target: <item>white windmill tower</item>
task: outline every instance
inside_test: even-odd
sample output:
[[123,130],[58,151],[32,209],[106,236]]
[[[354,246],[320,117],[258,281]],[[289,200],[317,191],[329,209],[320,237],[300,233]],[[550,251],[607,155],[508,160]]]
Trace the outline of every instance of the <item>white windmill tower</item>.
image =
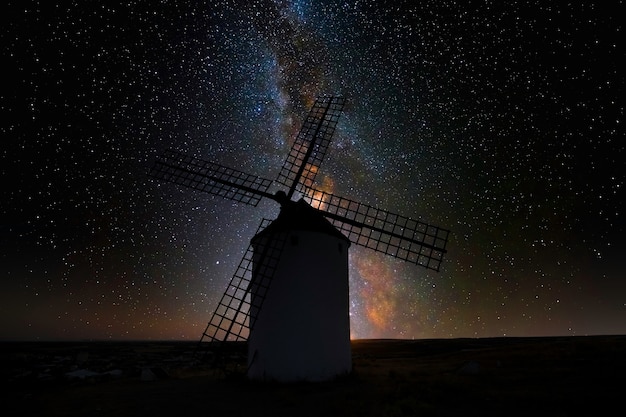
[[281,381],[318,380],[328,379],[351,371],[348,270],[348,248],[351,242],[325,218],[301,199],[296,203],[291,202],[284,205],[277,219],[253,238],[252,243],[255,252],[251,288],[251,305],[258,305],[256,297],[263,297],[262,293],[257,294],[255,283],[256,274],[254,269],[263,267],[263,242],[284,238],[284,243],[278,264],[271,281],[271,289],[264,297],[261,314],[255,306],[251,313],[256,320],[248,338],[248,376],[253,379],[272,379]]
[[[264,219],[229,284],[203,334],[201,342],[208,341],[213,348],[226,341],[248,341],[248,377],[252,379],[285,381],[326,380],[351,372],[348,284],[348,246],[353,243],[438,271],[446,250],[449,231],[444,229],[328,193],[313,188],[316,173],[325,155],[344,103],[341,97],[324,96],[317,99],[302,127],[277,179],[278,183],[288,187],[288,191],[267,192],[273,181],[169,150],[157,159],[151,171],[152,177],[255,206],[261,198],[268,198],[280,203],[281,211],[275,221]],[[304,197],[300,201],[291,200],[296,190]]]

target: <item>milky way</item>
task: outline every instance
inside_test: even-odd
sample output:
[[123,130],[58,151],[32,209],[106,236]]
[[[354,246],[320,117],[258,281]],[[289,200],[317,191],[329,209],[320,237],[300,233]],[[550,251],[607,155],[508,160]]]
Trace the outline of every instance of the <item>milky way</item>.
[[626,269],[620,260],[626,248],[624,213],[626,157],[623,129],[624,100],[623,2],[562,5],[558,2],[280,1],[262,1],[81,3],[19,2],[7,6],[0,35],[4,80],[0,96],[2,115],[0,262],[0,339],[198,339],[262,218],[275,218],[279,208],[269,200],[254,208],[153,180],[146,174],[157,155],[167,148],[274,179],[316,95],[340,94],[348,100],[315,187],[452,230],[449,251],[439,273],[353,246],[350,250],[351,337],[427,338],[626,333]]

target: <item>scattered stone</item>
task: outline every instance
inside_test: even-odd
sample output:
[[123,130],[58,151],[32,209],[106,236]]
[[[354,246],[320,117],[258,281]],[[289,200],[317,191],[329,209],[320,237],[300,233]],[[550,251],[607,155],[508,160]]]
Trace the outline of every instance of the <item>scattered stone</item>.
[[91,371],[87,369],[79,369],[77,370],[65,373],[65,376],[70,379],[79,379],[83,380],[89,378],[98,377],[100,374],[96,372]]
[[147,368],[143,368],[141,373],[140,380],[143,381],[153,381],[157,379],[157,377],[152,370],[153,369]]
[[457,371],[457,373],[461,375],[476,375],[480,373],[481,369],[481,367],[479,363],[475,361],[470,361],[461,366]]

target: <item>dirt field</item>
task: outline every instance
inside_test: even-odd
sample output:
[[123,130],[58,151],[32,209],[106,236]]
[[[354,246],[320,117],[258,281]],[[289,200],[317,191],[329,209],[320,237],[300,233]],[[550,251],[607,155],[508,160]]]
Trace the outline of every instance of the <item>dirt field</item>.
[[353,374],[330,382],[282,384],[249,382],[238,372],[226,375],[194,361],[195,343],[170,342],[112,343],[96,342],[74,343],[1,343],[3,416],[41,415],[46,416],[180,416],[191,415],[214,416],[542,416],[609,415],[610,410],[622,408],[626,387],[626,336],[595,336],[590,337],[518,338],[427,340],[362,340],[353,342]]

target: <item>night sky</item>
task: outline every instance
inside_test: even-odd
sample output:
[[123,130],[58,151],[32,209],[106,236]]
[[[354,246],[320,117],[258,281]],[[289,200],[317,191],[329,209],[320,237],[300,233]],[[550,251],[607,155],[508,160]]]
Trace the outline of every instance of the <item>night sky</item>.
[[2,62],[0,171],[3,185],[0,207],[0,339],[173,339],[198,340],[262,218],[275,218],[280,207],[266,199],[255,208],[152,179],[147,174],[156,156],[169,147],[274,180],[316,95],[342,95],[348,101],[317,179],[319,189],[450,229],[449,251],[438,273],[352,245],[350,252],[351,333],[353,338],[430,338],[626,334],[626,194],[626,145],[624,130],[623,2],[477,1],[235,1],[199,2],[189,1],[70,2],[16,1],[3,8],[0,38]]

